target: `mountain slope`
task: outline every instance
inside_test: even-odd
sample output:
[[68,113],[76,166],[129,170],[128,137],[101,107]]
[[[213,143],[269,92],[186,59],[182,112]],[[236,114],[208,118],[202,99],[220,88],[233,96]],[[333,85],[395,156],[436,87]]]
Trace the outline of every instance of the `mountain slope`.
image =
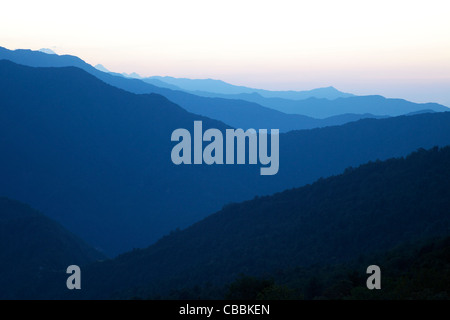
[[341,92],[333,87],[320,88],[304,91],[273,91],[233,85],[220,80],[208,79],[194,79],[154,76],[142,79],[147,82],[158,80],[171,85],[174,85],[186,91],[197,92],[207,92],[211,94],[236,95],[243,94],[253,94],[255,93],[263,97],[270,98],[280,98],[292,100],[301,100],[313,97],[317,98],[332,99],[354,96],[352,94]]
[[395,116],[428,109],[436,111],[449,111],[446,107],[435,103],[423,104],[417,104],[400,99],[388,99],[378,96],[337,97],[333,100],[329,100],[316,93],[329,88],[325,88],[313,90],[315,99],[308,96],[293,97],[289,96],[280,98],[263,92],[246,94],[228,95],[220,95],[202,92],[198,92],[201,96],[177,90],[171,90],[177,87],[166,88],[171,84],[161,87],[161,79],[157,77],[149,79],[145,82],[141,80],[126,78],[121,75],[102,72],[77,57],[66,55],[51,55],[29,50],[19,50],[11,51],[0,47],[0,59],[5,59],[24,65],[36,67],[57,67],[74,66],[82,69],[111,85],[135,93],[155,93],[163,95],[187,110],[194,113],[222,121],[234,127],[251,128],[278,128],[282,131],[311,128],[311,121],[314,127],[323,127],[319,119],[344,114],[363,114],[367,113],[379,116],[390,115]]
[[[40,293],[36,288],[40,285],[45,286],[45,283],[39,283],[41,277],[49,272],[60,271],[64,272],[70,264],[85,265],[105,257],[55,222],[25,204],[2,197],[0,197],[0,285],[2,289],[0,293],[0,299],[34,297]],[[63,281],[62,286],[66,285]]]
[[[24,201],[45,212],[91,243],[112,254],[145,245],[174,228],[193,222],[232,198],[249,197],[254,193],[248,186],[234,186],[231,177],[259,174],[259,167],[246,168],[234,166],[207,167],[175,166],[171,161],[170,155],[173,144],[170,139],[172,132],[178,128],[192,129],[194,120],[203,120],[204,129],[211,127],[225,130],[226,126],[218,122],[190,114],[161,96],[157,95],[135,95],[108,85],[77,68],[33,68],[21,66],[5,61],[0,61],[0,154],[0,194]],[[196,208],[195,212],[189,212],[186,207]],[[192,186],[194,179],[199,182]]]
[[[137,293],[147,296],[159,294],[168,294],[171,290],[208,284],[220,285],[233,279],[241,273],[257,276],[299,266],[334,264],[352,260],[363,254],[368,255],[391,249],[405,242],[450,235],[450,147],[442,149],[420,150],[405,158],[395,159],[367,164],[355,169],[346,170],[344,174],[320,180],[311,185],[229,206],[187,229],[167,236],[148,248],[127,253],[113,260],[94,265],[86,272],[91,290],[85,291],[86,297],[112,297],[107,294],[122,292],[115,297],[130,296]],[[118,275],[111,283],[111,274]]]
[[[425,109],[432,109],[436,111],[446,111],[445,107],[433,104],[421,105],[399,100],[400,105],[405,104],[404,108],[398,109],[396,102],[385,107],[386,101],[379,99],[368,108],[364,107],[367,99],[370,103],[370,97],[355,97],[362,100],[362,103],[347,103],[345,98],[338,100],[346,102],[342,105],[334,105],[332,101],[324,99],[309,99],[301,102],[276,98],[252,98],[261,96],[257,94],[240,96],[223,96],[227,98],[219,98],[214,95],[210,97],[196,95],[178,90],[171,90],[177,87],[166,88],[171,85],[161,85],[161,81],[155,78],[147,80],[149,83],[136,79],[130,79],[118,74],[102,72],[77,57],[65,55],[50,55],[29,50],[19,50],[11,51],[0,47],[0,59],[6,59],[24,65],[36,67],[57,67],[74,66],[82,69],[109,84],[133,93],[154,93],[161,94],[190,112],[219,120],[233,127],[246,129],[275,128],[282,132],[286,132],[291,130],[308,129],[333,125],[340,125],[357,119],[378,117],[391,114],[399,114],[408,113]],[[324,118],[335,115],[339,116],[326,119],[317,119],[309,116],[301,115],[302,111],[306,114],[314,114],[314,117]],[[256,102],[267,104],[263,106]],[[287,102],[288,108],[284,107]],[[284,110],[282,112],[274,109]],[[344,115],[349,113],[354,115]],[[346,105],[350,104],[351,108]]]
[[425,114],[378,120],[363,120],[336,127],[293,132],[280,135],[280,170],[275,176],[259,176],[259,165],[174,165],[170,159],[171,149],[176,144],[170,141],[171,133],[178,128],[186,128],[192,133],[194,120],[203,120],[203,129],[216,128],[223,132],[227,127],[222,123],[191,114],[159,95],[136,95],[108,85],[78,68],[31,68],[4,61],[0,61],[0,168],[0,194],[25,202],[44,212],[93,245],[113,255],[138,247],[144,247],[178,227],[183,228],[218,210],[226,203],[246,200],[258,195],[268,194],[310,183],[319,178],[338,173],[350,165],[354,166],[372,160],[404,155],[420,147],[444,146],[450,144],[450,113]]
[[[391,250],[362,256],[345,264],[340,264],[292,268],[261,277],[241,276],[231,283],[221,287],[212,288],[207,286],[201,287],[190,287],[172,291],[163,298],[172,299],[211,299],[292,300],[306,299],[311,300],[429,300],[448,300],[450,296],[450,237],[432,237],[434,238],[417,241],[409,241]],[[367,276],[366,271],[368,266],[375,263],[380,267],[382,275],[381,290],[368,290],[366,284]]]
[[257,93],[247,94],[238,94],[234,95],[218,94],[206,92],[195,92],[195,94],[206,97],[218,97],[228,99],[239,99],[260,104],[261,105],[288,114],[297,114],[325,120],[328,118],[338,116],[344,114],[368,114],[374,116],[397,116],[430,110],[436,112],[441,112],[450,111],[447,107],[441,105],[436,103],[415,103],[400,99],[388,99],[381,96],[357,96],[342,98],[338,98],[331,100],[322,98],[310,97],[303,100],[291,100],[275,97],[264,97]]
[[298,115],[290,115],[243,100],[236,100],[216,98],[209,98],[197,96],[189,93],[156,86],[137,79],[126,78],[122,76],[103,72],[86,63],[77,57],[65,55],[61,56],[57,55],[49,55],[41,52],[37,52],[29,50],[19,50],[11,51],[0,47],[0,59],[5,59],[20,64],[36,67],[61,67],[74,66],[82,69],[109,84],[130,92],[140,94],[158,93],[164,96],[173,102],[178,104],[187,111],[221,121],[231,126],[245,129],[252,128],[258,129],[263,128],[269,129],[272,128],[278,129],[282,132],[298,129],[306,129],[319,126],[321,121],[304,116]]
[[419,112],[423,110],[432,110],[438,112],[446,112],[450,109],[437,103],[414,103],[401,99],[388,99],[381,96],[373,96],[358,96],[346,98],[341,98],[331,101],[324,99],[318,99],[312,98],[304,100],[294,104],[290,103],[285,105],[276,102],[272,105],[277,105],[276,109],[283,112],[297,114],[301,114],[318,118],[328,117],[345,113],[370,113],[376,115],[384,115],[397,116],[410,113]]

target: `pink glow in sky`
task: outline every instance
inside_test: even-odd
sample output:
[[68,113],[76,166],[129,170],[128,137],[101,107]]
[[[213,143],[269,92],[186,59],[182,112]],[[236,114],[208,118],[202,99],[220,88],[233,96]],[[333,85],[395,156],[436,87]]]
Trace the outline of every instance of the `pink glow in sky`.
[[51,48],[59,54],[73,54],[94,65],[100,63],[114,72],[136,72],[144,76],[167,75],[178,77],[221,79],[234,84],[271,89],[303,90],[332,85],[340,90],[357,94],[381,94],[386,96],[403,98],[418,102],[439,102],[450,106],[450,6],[448,1],[330,1],[217,1],[213,0],[173,1],[4,1],[0,14],[0,45],[11,49],[22,48],[39,49],[44,47]]

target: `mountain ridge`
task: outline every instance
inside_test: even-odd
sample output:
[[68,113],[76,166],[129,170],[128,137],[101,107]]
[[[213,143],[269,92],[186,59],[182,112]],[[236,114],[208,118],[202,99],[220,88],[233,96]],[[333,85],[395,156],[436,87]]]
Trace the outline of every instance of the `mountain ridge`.
[[[53,285],[44,280],[47,274],[57,272],[64,273],[69,265],[86,265],[106,258],[105,256],[68,231],[59,224],[23,203],[0,196],[0,258],[2,262],[0,266],[0,284],[3,289],[0,293],[0,299],[32,299],[43,294],[46,290],[47,285]],[[64,286],[62,281],[60,288]]]
[[220,122],[189,113],[162,96],[155,94],[138,95],[109,85],[79,68],[32,68],[5,61],[0,61],[0,130],[0,194],[25,202],[44,212],[84,239],[112,256],[133,248],[145,246],[177,227],[185,227],[218,210],[226,203],[245,200],[313,182],[318,178],[336,174],[347,167],[378,159],[404,155],[420,147],[442,146],[450,144],[450,113],[432,113],[375,120],[366,119],[341,126],[291,132],[280,135],[280,169],[275,176],[260,177],[258,166],[183,165],[175,166],[169,158],[174,143],[169,140],[174,129],[185,128],[192,132],[194,120],[203,120],[203,129],[216,128],[223,132],[229,127]]
[[292,114],[305,115],[312,118],[325,120],[326,119],[344,114],[369,114],[376,117],[396,116],[410,114],[427,110],[434,112],[441,112],[450,111],[448,107],[435,103],[412,103],[403,99],[398,99],[386,98],[380,95],[360,96],[353,96],[344,98],[338,97],[332,100],[323,98],[311,97],[301,100],[291,100],[275,97],[263,97],[257,93],[249,93],[230,95],[196,91],[195,94],[206,97],[218,97],[226,99],[241,99],[249,102],[253,102],[272,109],[288,114]]
[[[227,205],[221,210],[184,230],[172,233],[147,248],[127,253],[101,264],[93,265],[87,272],[92,291],[85,291],[87,298],[124,298],[123,295],[140,294],[144,297],[168,294],[172,291],[188,287],[208,285],[222,285],[243,273],[252,276],[261,276],[289,268],[340,263],[393,248],[406,242],[450,235],[450,216],[447,209],[450,204],[450,147],[426,149],[421,149],[403,158],[396,158],[364,164],[356,168],[348,168],[344,173],[324,179],[320,179],[312,184],[236,204]],[[108,283],[109,274],[121,274],[114,283]]]
[[232,95],[247,94],[251,94],[256,93],[267,98],[283,98],[291,100],[302,100],[311,97],[334,99],[340,97],[348,97],[354,94],[344,93],[331,86],[301,91],[290,90],[280,91],[267,90],[234,85],[221,80],[213,79],[200,79],[178,78],[167,76],[153,76],[142,79],[145,81],[156,79],[169,84],[174,85],[184,90],[195,93],[198,92],[206,92],[214,94]]
[[[49,55],[29,50],[21,50],[11,51],[0,47],[0,57],[17,63],[31,66],[52,67],[74,66],[82,69],[111,85],[137,94],[154,93],[161,94],[190,112],[221,121],[233,127],[246,129],[251,128],[280,129],[281,132],[334,125],[340,125],[352,121],[356,118],[361,118],[361,115],[355,116],[332,118],[323,120],[296,114],[287,114],[259,104],[254,102],[240,100],[198,96],[190,93],[161,87],[137,79],[129,79],[120,74],[102,72],[87,64],[78,57],[68,56]],[[405,114],[411,111],[419,111],[424,106],[420,106],[413,110],[406,110]],[[386,115],[376,115],[372,117],[383,117]],[[368,112],[355,112],[365,114]],[[337,113],[349,113],[343,111]]]

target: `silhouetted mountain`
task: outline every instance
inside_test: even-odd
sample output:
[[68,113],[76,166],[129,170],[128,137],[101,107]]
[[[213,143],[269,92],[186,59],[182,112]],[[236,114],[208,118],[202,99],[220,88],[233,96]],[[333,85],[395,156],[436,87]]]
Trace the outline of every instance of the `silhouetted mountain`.
[[144,78],[143,81],[147,83],[161,88],[165,88],[173,90],[182,91],[183,91],[182,89],[176,86],[162,81],[155,78]]
[[100,71],[109,73],[110,71],[107,69],[101,64],[97,64],[95,67],[96,69]]
[[53,50],[46,48],[42,48],[38,51],[48,54],[56,54]]
[[[144,81],[147,83],[160,88],[164,88],[174,90],[181,90],[181,89],[173,85],[168,84],[164,82],[160,81],[156,79],[151,79]],[[133,74],[129,75],[125,73],[116,73],[105,69],[105,70],[100,69],[96,67],[97,69],[104,72],[108,73],[113,76],[130,79],[134,79],[143,80],[138,74]],[[148,87],[149,92],[147,93],[152,93],[156,89],[153,87]],[[116,86],[120,88],[120,83]],[[104,82],[108,83],[108,79]],[[134,92],[131,90],[126,90],[132,92]],[[140,93],[144,93],[142,92],[137,92]]]
[[436,111],[429,109],[423,109],[425,110],[421,110],[414,112],[412,112],[405,115],[414,115],[426,113],[435,113]]
[[[157,78],[143,79],[147,82],[136,79],[127,78],[119,74],[102,72],[74,56],[46,55],[42,53],[29,50],[19,50],[11,51],[0,47],[0,59],[6,59],[21,64],[37,67],[52,67],[75,66],[88,72],[107,83],[122,89],[135,93],[155,93],[163,95],[190,112],[221,121],[234,127],[246,128],[278,128],[282,132],[343,124],[347,122],[347,117],[321,120],[315,118],[324,118],[346,114],[371,114],[378,117],[393,116],[429,109],[436,111],[449,111],[446,107],[435,103],[419,104],[399,99],[387,99],[380,96],[366,96],[346,98],[339,98],[334,100],[310,98],[305,100],[298,101],[276,98],[269,95],[264,97],[257,93],[232,96],[225,95],[221,98],[201,96],[177,90],[177,86],[171,87]],[[198,94],[208,96],[211,94],[198,92]],[[315,89],[315,94],[322,89]],[[348,121],[353,121],[351,116]]]
[[[74,264],[79,265],[84,265],[105,257],[54,221],[26,205],[0,196],[0,285],[2,289],[0,293],[0,299],[18,298],[22,299],[38,297],[46,290],[46,283],[40,280],[49,272],[61,271],[65,273],[67,267]],[[66,286],[63,281],[61,287]]]
[[396,116],[418,112],[428,109],[437,112],[446,112],[450,109],[436,103],[414,103],[401,99],[388,99],[381,96],[356,96],[347,98],[339,98],[332,101],[325,99],[321,99],[311,98],[294,103],[288,102],[284,104],[279,101],[273,103],[272,108],[290,114],[300,114],[318,118],[324,118],[345,113],[351,113],[355,114],[368,113],[376,115],[383,115]]
[[356,169],[347,169],[343,174],[318,181],[313,184],[245,202],[226,206],[220,211],[186,229],[167,236],[148,248],[127,253],[112,260],[93,265],[85,271],[84,276],[89,288],[82,292],[89,298],[128,297],[136,295],[143,297],[168,294],[172,290],[205,285],[220,285],[232,280],[242,273],[253,276],[260,276],[295,267],[322,266],[326,264],[336,264],[391,249],[405,242],[450,235],[450,146],[440,150],[436,148],[426,151],[422,149],[404,158],[369,163]]
[[[425,240],[408,242],[386,252],[361,256],[353,261],[343,264],[303,267],[299,266],[260,277],[241,276],[231,283],[221,287],[214,287],[206,285],[202,287],[197,286],[175,290],[164,296],[153,296],[154,298],[175,299],[206,299],[285,300],[313,299],[352,300],[450,300],[450,238],[434,238]],[[366,271],[368,266],[375,264],[381,268],[381,290],[368,290],[366,285],[367,277]]]
[[[402,299],[409,300],[413,299],[424,300],[450,300],[450,236],[443,239],[439,238],[412,244],[408,243],[386,253],[375,257],[368,257],[364,259],[365,265],[359,262],[360,269],[354,268],[353,274],[358,271],[363,269],[373,261],[377,261],[383,273],[382,278],[382,290],[367,290],[364,281],[356,282],[348,295],[348,299]],[[323,291],[326,298],[332,299],[336,297],[341,298],[345,297],[345,292],[334,290]],[[337,289],[340,283],[335,283],[332,288]]]
[[138,74],[135,72],[133,72],[129,74],[125,73],[122,73],[122,75],[128,78],[137,79],[142,79],[142,77]]
[[156,79],[172,85],[175,85],[185,91],[190,91],[194,93],[199,92],[203,92],[211,94],[235,95],[256,93],[262,97],[271,98],[281,98],[293,100],[300,100],[314,97],[318,98],[333,99],[353,96],[352,94],[340,92],[333,87],[318,88],[316,89],[304,91],[273,91],[253,88],[249,88],[244,86],[238,86],[227,83],[221,80],[207,79],[195,79],[154,76],[153,77],[145,78],[144,81]]
[[0,177],[0,193],[24,201],[45,212],[91,243],[112,254],[148,244],[175,227],[189,224],[211,212],[231,198],[251,197],[254,193],[249,186],[235,184],[231,177],[259,175],[259,167],[223,166],[215,167],[174,166],[170,157],[171,149],[174,144],[170,140],[172,132],[178,128],[193,129],[193,120],[203,120],[203,128],[228,128],[221,123],[191,114],[159,95],[135,95],[108,85],[77,68],[33,68],[17,65],[7,61],[0,61],[0,81],[2,88],[0,92]]
[[268,98],[257,93],[229,95],[204,92],[195,92],[195,94],[206,97],[218,97],[228,99],[239,99],[255,103],[288,114],[295,114],[304,115],[315,118],[326,118],[344,114],[371,114],[377,116],[395,116],[418,113],[422,113],[426,110],[437,112],[450,111],[447,107],[434,103],[419,104],[400,99],[388,99],[381,96],[357,96],[345,98],[338,98],[333,100],[311,97],[304,100],[290,100],[276,97]]
[[284,132],[300,129],[307,129],[332,125],[337,125],[345,123],[346,117],[331,119],[324,121],[300,115],[290,115],[243,100],[238,100],[202,97],[184,92],[156,86],[158,82],[157,78],[151,81],[154,85],[135,79],[126,78],[122,75],[111,73],[105,73],[87,64],[79,58],[71,56],[46,55],[42,53],[28,50],[19,50],[11,51],[0,47],[0,59],[6,59],[24,65],[36,67],[55,67],[74,66],[82,69],[111,85],[135,93],[155,93],[163,95],[186,110],[193,113],[221,121],[233,127],[246,129],[251,128],[274,128]]
[[[334,126],[344,124],[351,122],[358,121],[364,119],[382,119],[389,118],[389,116],[376,116],[371,114],[365,113],[367,114],[343,114],[329,117],[324,119],[320,119],[324,127],[329,126]],[[422,112],[425,113],[429,113],[427,112]]]
[[77,68],[33,68],[17,65],[7,61],[0,61],[0,162],[0,194],[23,201],[44,212],[90,243],[112,255],[149,244],[177,227],[185,227],[217,210],[226,203],[246,200],[258,195],[268,194],[313,182],[317,178],[335,174],[351,165],[357,165],[372,160],[404,155],[420,147],[442,146],[450,143],[450,113],[427,114],[378,120],[367,119],[337,127],[292,132],[280,136],[280,170],[275,176],[260,176],[258,165],[174,165],[169,156],[175,143],[170,141],[171,133],[178,128],[185,128],[192,132],[194,120],[203,120],[203,129],[216,128],[223,132],[227,127],[219,122],[191,114],[159,95],[136,95],[108,85]]

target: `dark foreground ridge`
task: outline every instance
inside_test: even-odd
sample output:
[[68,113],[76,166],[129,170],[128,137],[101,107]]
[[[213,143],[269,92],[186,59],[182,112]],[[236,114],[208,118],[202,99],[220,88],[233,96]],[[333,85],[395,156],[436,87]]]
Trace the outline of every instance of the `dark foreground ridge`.
[[[319,270],[326,273],[326,266],[351,262],[362,256],[376,257],[377,253],[392,249],[402,244],[450,234],[450,146],[442,149],[420,150],[404,158],[369,163],[355,169],[348,169],[341,175],[319,180],[314,184],[237,204],[231,204],[209,217],[185,230],[173,233],[146,249],[132,251],[115,259],[94,264],[86,268],[84,273],[85,289],[72,297],[92,298],[169,297],[184,298],[173,294],[188,288],[191,295],[217,298],[216,288],[221,288],[243,274],[254,277],[271,277],[290,282],[286,272],[314,266],[311,270]],[[407,264],[398,261],[397,270],[410,270]],[[369,264],[376,264],[384,259],[373,258]],[[366,278],[364,269],[358,277]],[[295,277],[302,277],[301,272]]]
[[51,217],[92,245],[112,257],[135,248],[145,247],[176,228],[184,228],[219,210],[226,203],[242,201],[311,183],[319,178],[342,172],[347,166],[356,166],[372,160],[403,156],[421,147],[445,146],[450,144],[450,112],[398,117],[378,120],[368,119],[340,126],[292,132],[280,135],[280,166],[277,175],[261,177],[258,165],[183,165],[177,166],[172,163],[170,156],[174,143],[170,141],[171,133],[178,128],[193,130],[194,120],[202,121],[204,130],[215,128],[223,132],[228,126],[220,122],[189,113],[160,95],[133,94],[109,85],[80,69],[72,67],[56,68],[34,68],[18,65],[8,61],[0,61],[0,175],[0,194],[27,203]]
[[[90,247],[80,239],[52,220],[25,204],[2,197],[0,197],[0,285],[0,299],[17,298],[23,299],[40,297],[46,293],[48,284],[45,280],[47,273],[64,272],[69,265],[84,265],[105,258],[101,253]],[[63,281],[61,288],[66,285]]]

